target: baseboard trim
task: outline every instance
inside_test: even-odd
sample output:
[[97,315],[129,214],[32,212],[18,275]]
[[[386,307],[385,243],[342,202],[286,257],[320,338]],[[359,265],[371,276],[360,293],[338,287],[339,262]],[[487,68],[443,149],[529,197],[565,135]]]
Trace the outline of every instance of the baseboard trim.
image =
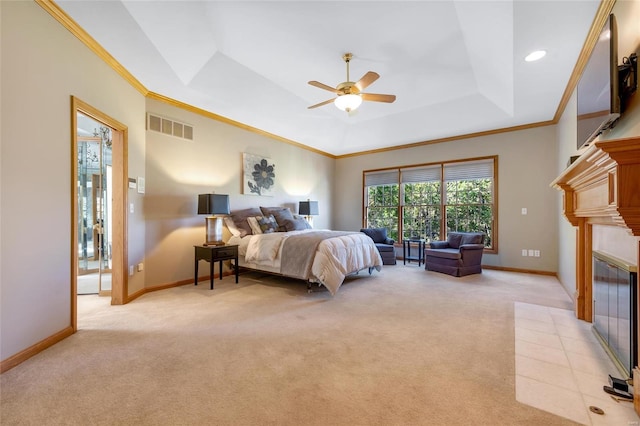
[[75,333],[74,328],[70,326],[66,328],[20,352],[4,360],[0,361],[0,375],[50,347]]
[[511,272],[524,273],[551,276],[557,277],[557,272],[525,269],[506,267],[487,265],[482,265],[482,269],[498,270]]
[[[182,280],[172,283],[164,284],[152,287],[147,288],[140,290],[133,294],[128,297],[127,303],[147,293],[181,286],[193,283],[193,280],[189,279]],[[205,281],[210,282],[210,277],[208,276],[198,277],[198,283]],[[232,271],[227,271],[223,273],[223,277],[236,274]],[[214,278],[220,279],[218,275],[214,275]]]

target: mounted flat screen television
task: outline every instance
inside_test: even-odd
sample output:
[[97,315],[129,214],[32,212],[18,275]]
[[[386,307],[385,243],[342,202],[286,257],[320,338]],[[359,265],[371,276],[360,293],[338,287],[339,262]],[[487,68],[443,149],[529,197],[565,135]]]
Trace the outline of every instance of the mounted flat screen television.
[[621,104],[619,96],[618,73],[617,34],[617,26],[615,17],[612,13],[607,20],[599,36],[595,46],[584,69],[577,86],[577,148],[579,149],[587,145],[601,133],[614,125],[621,113]]

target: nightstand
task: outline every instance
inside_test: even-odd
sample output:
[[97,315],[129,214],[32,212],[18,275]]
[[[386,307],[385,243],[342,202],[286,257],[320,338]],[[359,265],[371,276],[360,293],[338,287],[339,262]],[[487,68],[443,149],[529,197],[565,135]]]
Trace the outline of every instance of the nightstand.
[[196,286],[198,283],[198,265],[200,260],[204,260],[210,263],[210,288],[214,289],[214,263],[219,261],[219,279],[222,279],[222,270],[223,268],[222,261],[227,260],[234,260],[235,278],[237,285],[238,281],[238,245],[217,245],[219,246],[210,245],[206,246],[202,245],[195,245],[195,277],[194,282]]

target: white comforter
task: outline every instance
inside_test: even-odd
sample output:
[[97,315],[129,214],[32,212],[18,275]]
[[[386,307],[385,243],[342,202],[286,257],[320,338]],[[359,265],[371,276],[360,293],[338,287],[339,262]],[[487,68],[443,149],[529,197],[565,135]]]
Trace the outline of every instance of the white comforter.
[[[346,276],[366,268],[375,268],[379,271],[382,266],[382,260],[374,243],[369,237],[362,233],[355,233],[328,238],[318,245],[312,265],[309,281],[323,284],[333,295],[337,292]],[[255,235],[249,235],[243,238],[233,237],[228,243],[239,245],[239,254],[244,256],[245,263],[254,265],[258,269],[262,266],[271,272],[279,270],[281,261],[280,256],[283,243],[289,236],[301,233],[310,232],[314,230],[302,230],[298,231],[283,232]]]

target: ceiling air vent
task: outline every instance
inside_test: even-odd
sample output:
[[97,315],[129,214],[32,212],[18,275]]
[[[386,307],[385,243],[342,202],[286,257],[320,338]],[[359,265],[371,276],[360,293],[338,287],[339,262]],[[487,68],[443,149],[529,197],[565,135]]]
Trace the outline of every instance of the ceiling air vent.
[[153,131],[188,140],[193,140],[193,126],[156,115],[149,113],[147,115],[147,130]]

